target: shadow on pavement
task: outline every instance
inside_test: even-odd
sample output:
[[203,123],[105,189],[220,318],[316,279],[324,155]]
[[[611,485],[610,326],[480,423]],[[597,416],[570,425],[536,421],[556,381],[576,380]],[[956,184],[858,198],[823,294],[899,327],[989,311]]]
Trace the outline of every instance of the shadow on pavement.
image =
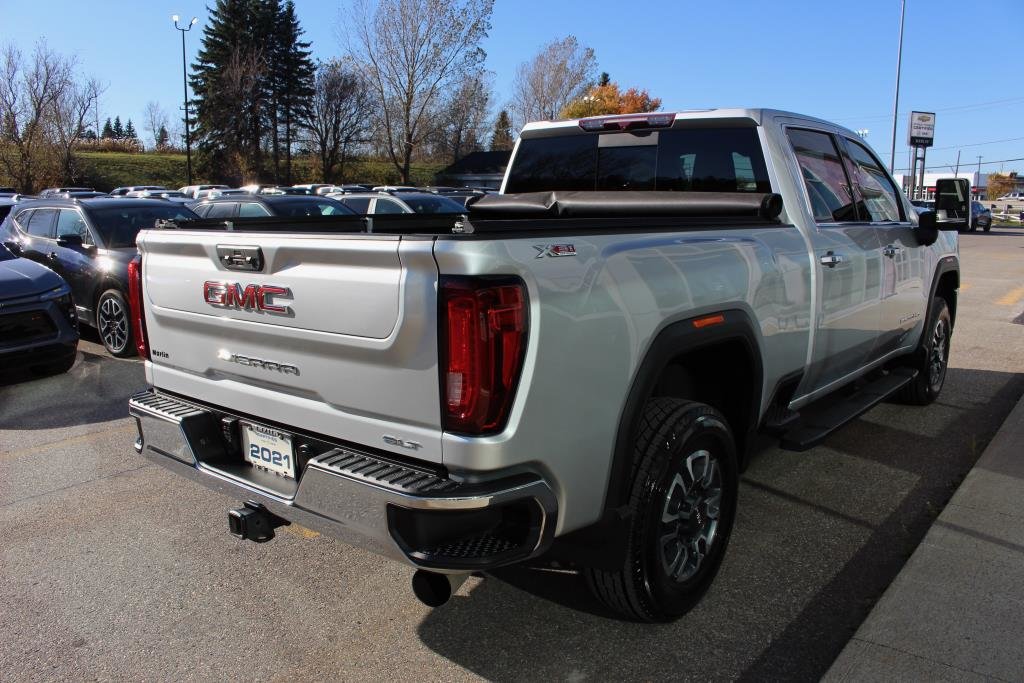
[[0,379],[0,429],[44,429],[76,426],[127,417],[127,400],[134,393],[146,385],[142,363],[116,359],[80,349],[75,365],[66,373],[44,376],[33,374],[27,370]]
[[822,676],[904,564],[1023,392],[1024,376],[1010,373],[950,368],[941,401],[926,409],[883,404],[833,435],[824,446],[800,455],[773,450],[755,455],[743,482],[736,530],[719,578],[697,608],[672,625],[641,625],[617,620],[589,595],[582,577],[570,572],[522,568],[503,569],[488,576],[465,597],[458,595],[447,605],[430,613],[419,626],[419,636],[429,648],[488,680],[539,678],[817,680]]

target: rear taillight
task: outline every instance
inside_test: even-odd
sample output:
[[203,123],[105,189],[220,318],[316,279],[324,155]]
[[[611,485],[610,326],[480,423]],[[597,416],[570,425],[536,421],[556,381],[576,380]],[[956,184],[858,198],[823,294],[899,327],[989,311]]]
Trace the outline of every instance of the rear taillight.
[[138,354],[143,359],[150,360],[147,335],[143,309],[142,284],[142,269],[141,256],[138,256],[128,264],[128,283],[129,303],[132,325],[132,329]]
[[527,295],[524,283],[517,278],[499,278],[446,277],[441,279],[440,292],[442,346],[441,353],[442,391],[444,428],[449,431],[477,435],[501,431],[507,420],[522,367],[528,333]]

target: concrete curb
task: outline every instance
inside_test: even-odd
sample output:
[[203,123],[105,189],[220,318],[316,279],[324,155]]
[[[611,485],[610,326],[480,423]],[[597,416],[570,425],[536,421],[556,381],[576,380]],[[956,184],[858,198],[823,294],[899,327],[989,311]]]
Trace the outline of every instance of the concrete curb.
[[1024,447],[1024,397],[1021,398],[911,557],[823,678],[827,681],[928,680],[1019,680],[1024,673]]

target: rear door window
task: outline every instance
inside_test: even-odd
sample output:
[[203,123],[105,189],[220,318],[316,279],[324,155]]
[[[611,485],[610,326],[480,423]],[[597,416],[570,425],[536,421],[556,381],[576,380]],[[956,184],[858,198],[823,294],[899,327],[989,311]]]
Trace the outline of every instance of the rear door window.
[[367,214],[369,210],[370,197],[354,197],[352,198],[341,198],[340,200],[357,214]]
[[259,203],[251,202],[240,203],[238,217],[266,217],[271,215],[269,211]]
[[770,183],[757,129],[752,127],[720,127],[628,132],[582,134],[524,139],[520,143],[510,171],[506,192],[511,193],[563,190],[644,190],[710,192],[771,192]]
[[400,204],[393,200],[381,198],[377,198],[374,210],[374,214],[401,214],[405,212]]
[[38,237],[48,238],[52,239],[54,236],[54,226],[57,210],[49,208],[43,208],[34,210],[26,226],[28,234]]
[[788,129],[787,134],[797,159],[811,203],[812,211],[816,222],[849,222],[859,220],[849,179],[832,136],[824,132],[799,129]]
[[234,202],[222,202],[220,203],[210,204],[208,209],[204,217],[213,219],[218,218],[230,218],[235,216],[235,212],[238,204]]

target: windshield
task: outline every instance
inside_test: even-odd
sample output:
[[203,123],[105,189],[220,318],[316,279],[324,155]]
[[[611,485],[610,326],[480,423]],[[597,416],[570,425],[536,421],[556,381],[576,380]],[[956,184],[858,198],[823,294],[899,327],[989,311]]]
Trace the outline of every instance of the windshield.
[[141,230],[153,228],[157,220],[165,219],[185,220],[199,218],[190,210],[180,206],[170,205],[166,206],[136,206],[90,209],[88,213],[94,224],[106,248],[123,248],[135,246],[137,233]]
[[403,196],[402,199],[416,214],[435,214],[458,213],[465,213],[466,209],[463,205],[447,197],[433,196]]
[[597,134],[585,133],[522,139],[512,162],[505,192],[516,193],[562,190],[602,191],[637,190],[716,192],[770,192],[770,184],[757,131],[752,127],[721,127]]

